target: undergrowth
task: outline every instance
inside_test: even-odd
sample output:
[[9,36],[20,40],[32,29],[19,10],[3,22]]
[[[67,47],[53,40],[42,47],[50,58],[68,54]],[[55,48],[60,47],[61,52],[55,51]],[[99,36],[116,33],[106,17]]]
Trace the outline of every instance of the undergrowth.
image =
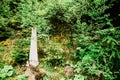
[[[47,66],[48,72],[51,70],[55,71],[57,67],[59,75],[62,73],[61,80],[71,79],[76,80],[119,80],[120,72],[120,67],[119,69],[120,63],[120,26],[119,19],[120,11],[119,7],[120,1],[112,0],[111,1],[107,0],[26,0],[9,0],[5,1],[1,0],[0,3],[0,40],[0,66],[1,70],[5,65],[13,65],[14,68],[18,69],[18,67],[22,66],[24,67],[26,62],[28,59],[29,50],[30,42],[29,37],[30,39],[30,32],[32,27],[36,27],[38,36],[38,48],[39,58],[40,63],[44,65],[42,68],[46,68]],[[74,75],[70,78],[66,78],[64,74],[64,68],[67,63],[74,68]],[[58,79],[53,75],[57,73],[53,73],[48,75],[43,78],[45,79]],[[22,75],[23,69],[20,72]],[[24,75],[20,76],[23,77]]]

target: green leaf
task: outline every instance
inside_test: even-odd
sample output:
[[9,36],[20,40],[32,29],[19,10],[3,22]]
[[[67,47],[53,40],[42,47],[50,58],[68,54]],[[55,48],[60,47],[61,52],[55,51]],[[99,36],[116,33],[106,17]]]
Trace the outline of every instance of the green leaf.
[[85,80],[85,77],[79,74],[80,75],[75,75],[75,76],[74,80]]
[[10,64],[10,66],[5,65],[7,66],[3,66],[5,67],[0,71],[0,76],[1,78],[5,78],[13,75],[13,68]]
[[5,78],[6,77],[6,73],[0,73],[0,78]]
[[26,75],[24,74],[20,75],[17,77],[17,80],[26,80]]
[[65,80],[65,78],[61,78],[60,80]]
[[7,76],[12,76],[13,75],[13,71],[9,71],[7,74]]

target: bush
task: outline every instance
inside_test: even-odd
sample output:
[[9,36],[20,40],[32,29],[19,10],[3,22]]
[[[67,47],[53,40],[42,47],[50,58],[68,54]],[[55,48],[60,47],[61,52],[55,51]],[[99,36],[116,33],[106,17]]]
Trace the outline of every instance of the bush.
[[[105,79],[105,80],[108,79],[113,79],[117,77],[113,75],[116,73],[120,74],[119,73],[119,70],[120,68],[116,67],[119,66],[118,60],[119,62],[120,60],[118,47],[117,49],[117,45],[120,43],[116,40],[119,39],[114,37],[115,36],[110,36],[112,35],[116,33],[117,32],[113,33],[114,31],[113,29],[110,33],[109,31],[109,34],[105,32],[100,34],[101,36],[101,37],[100,41],[98,41],[88,45],[88,46],[83,47],[83,46],[77,48],[77,52],[74,54],[73,58],[77,61],[81,61],[81,63],[79,62],[81,67],[77,68],[80,69],[84,70],[79,72],[83,72],[85,75],[89,75],[89,76],[93,74],[95,75],[93,76],[97,75],[96,72],[97,74],[100,70],[101,74],[103,74],[98,76],[101,77]],[[107,36],[103,37],[103,34]],[[115,34],[118,35],[118,34],[119,33]],[[92,60],[93,62],[90,61]],[[87,59],[87,63],[86,61]],[[87,72],[86,70],[87,68]],[[114,72],[113,70],[114,68]],[[98,69],[99,71],[97,71]]]
[[13,58],[15,62],[15,64],[21,64],[26,63],[26,62],[28,59],[29,48],[30,44],[30,40],[28,39],[18,39],[16,45],[14,46],[14,50],[12,54],[13,54]]
[[52,41],[49,41],[47,45],[46,43],[46,46],[43,47],[44,53],[45,51],[46,56],[43,60],[45,63],[51,66],[58,66],[62,65],[64,61],[63,50],[60,44]]
[[15,63],[20,64],[21,64],[25,63],[28,59],[28,52],[21,50],[17,49],[19,50],[16,50],[16,54],[14,51],[13,56],[13,57],[15,61]]

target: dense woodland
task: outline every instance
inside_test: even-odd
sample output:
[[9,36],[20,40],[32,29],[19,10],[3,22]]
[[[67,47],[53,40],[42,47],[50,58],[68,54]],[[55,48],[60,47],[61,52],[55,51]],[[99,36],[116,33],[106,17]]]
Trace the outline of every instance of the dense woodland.
[[[24,73],[26,66],[26,62],[28,58],[30,46],[31,28],[36,26],[37,30],[37,37],[39,61],[39,66],[37,66],[38,71],[44,70],[44,75],[38,80],[120,80],[120,0],[0,0],[0,80],[26,80],[26,76]],[[68,77],[65,76],[64,68],[67,64],[72,67],[74,71],[72,76]]]

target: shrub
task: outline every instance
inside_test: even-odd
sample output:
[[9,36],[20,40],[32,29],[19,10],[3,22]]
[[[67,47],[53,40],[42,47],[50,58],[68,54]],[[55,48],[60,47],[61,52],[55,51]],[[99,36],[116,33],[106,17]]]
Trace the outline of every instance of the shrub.
[[13,53],[13,57],[15,61],[15,63],[20,64],[21,64],[25,63],[28,59],[28,52],[21,50],[17,49],[19,50],[15,50],[17,51]]
[[25,63],[28,59],[29,48],[30,44],[30,40],[28,39],[17,39],[19,40],[15,40],[17,41],[16,45],[14,45],[14,50],[12,54],[13,54],[13,58],[15,62],[15,64],[21,64]]
[[49,41],[47,45],[46,46],[45,45],[43,49],[46,55],[46,56],[43,60],[45,63],[50,65],[51,66],[57,66],[62,65],[64,61],[63,50],[60,44],[52,41]]

